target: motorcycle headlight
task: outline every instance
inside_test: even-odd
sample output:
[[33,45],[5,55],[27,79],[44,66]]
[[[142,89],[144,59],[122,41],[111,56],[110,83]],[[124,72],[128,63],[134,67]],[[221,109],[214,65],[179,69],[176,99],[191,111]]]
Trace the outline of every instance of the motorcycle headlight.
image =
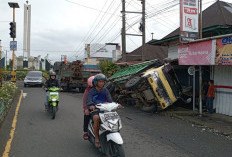
[[52,101],[57,101],[57,99],[52,99]]

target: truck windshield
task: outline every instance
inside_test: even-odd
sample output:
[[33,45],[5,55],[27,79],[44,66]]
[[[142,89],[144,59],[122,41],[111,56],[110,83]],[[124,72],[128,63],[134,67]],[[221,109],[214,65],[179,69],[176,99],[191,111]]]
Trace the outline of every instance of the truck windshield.
[[182,88],[179,82],[179,80],[178,80],[174,70],[170,64],[169,64],[165,66],[164,66],[162,70],[165,76],[171,87],[173,92],[176,97],[178,97],[181,95],[179,94],[182,90]]

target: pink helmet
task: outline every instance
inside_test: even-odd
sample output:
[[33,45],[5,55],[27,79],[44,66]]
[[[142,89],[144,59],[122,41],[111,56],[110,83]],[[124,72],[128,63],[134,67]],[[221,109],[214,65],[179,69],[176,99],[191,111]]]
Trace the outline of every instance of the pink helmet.
[[88,85],[88,86],[92,87],[93,86],[93,82],[94,76],[90,76],[92,77],[89,77],[87,81]]

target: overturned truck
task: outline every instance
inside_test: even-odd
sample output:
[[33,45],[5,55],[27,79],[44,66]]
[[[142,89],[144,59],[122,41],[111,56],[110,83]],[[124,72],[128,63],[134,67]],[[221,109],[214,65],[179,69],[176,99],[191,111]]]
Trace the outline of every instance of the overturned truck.
[[109,82],[105,85],[109,89],[113,96],[113,98],[123,104],[134,104],[140,106],[143,111],[155,111],[159,109],[164,109],[173,104],[179,100],[186,102],[182,97],[183,97],[182,87],[179,82],[176,75],[174,70],[169,63],[162,64],[157,60],[149,61],[137,64],[134,64],[123,68],[109,78]]

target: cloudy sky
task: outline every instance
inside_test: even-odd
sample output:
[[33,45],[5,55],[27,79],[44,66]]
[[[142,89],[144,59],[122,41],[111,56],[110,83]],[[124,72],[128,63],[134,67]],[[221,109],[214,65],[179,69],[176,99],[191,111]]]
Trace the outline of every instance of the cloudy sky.
[[[31,18],[31,55],[36,56],[40,55],[43,57],[47,54],[49,54],[49,58],[53,60],[53,61],[60,60],[61,55],[67,55],[68,60],[83,59],[84,45],[88,43],[92,44],[96,43],[100,43],[102,44],[112,42],[121,44],[121,39],[120,32],[122,23],[121,20],[121,0],[30,0],[29,3],[32,9]],[[146,42],[152,39],[151,33],[154,33],[153,39],[160,39],[179,27],[179,0],[146,0]],[[13,20],[13,9],[9,7],[8,2],[17,2],[21,8],[16,9],[17,36],[16,40],[18,43],[16,54],[18,56],[22,55],[23,43],[23,32],[24,4],[27,0],[0,0],[0,39],[4,51],[9,49],[9,44],[11,40],[9,33],[9,22]],[[141,18],[141,14],[126,14],[127,24],[127,33],[141,34],[138,29]],[[127,44],[127,51],[132,51],[141,45],[142,43],[141,37],[128,36],[126,40]],[[141,4],[139,0],[126,0],[126,11],[141,11]],[[203,0],[203,10],[216,1],[217,0]],[[223,0],[230,3],[232,0]]]

